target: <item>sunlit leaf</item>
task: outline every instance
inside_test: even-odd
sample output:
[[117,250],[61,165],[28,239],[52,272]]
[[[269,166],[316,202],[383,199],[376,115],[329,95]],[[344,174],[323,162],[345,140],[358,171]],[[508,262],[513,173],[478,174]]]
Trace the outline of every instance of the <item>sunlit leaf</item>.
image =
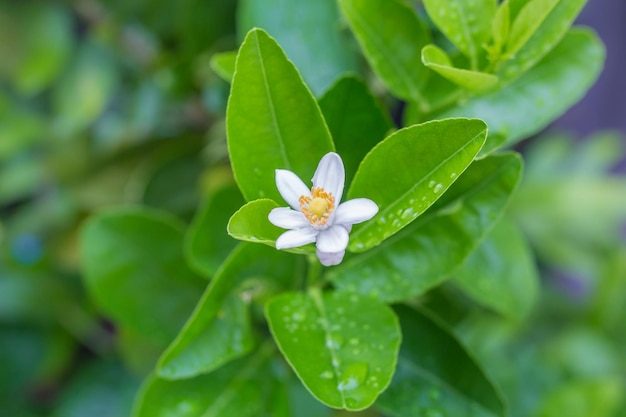
[[422,50],[422,61],[424,65],[441,75],[443,77],[462,87],[472,91],[479,92],[487,89],[496,85],[498,81],[498,77],[492,74],[464,69],[455,67],[445,52],[440,48],[432,44],[425,46]]
[[374,201],[379,207],[379,212],[372,221],[355,226],[351,235],[350,250],[360,252],[370,248],[396,233],[419,216],[439,198],[467,167],[478,153],[485,140],[487,127],[481,120],[471,119],[449,119],[416,125],[395,132],[370,151],[359,167],[348,193],[348,199],[365,197]]
[[480,243],[504,209],[519,180],[521,172],[521,159],[512,153],[476,160],[426,214],[399,233],[366,253],[349,258],[329,272],[329,277],[339,289],[370,295],[385,301],[406,300],[423,293],[448,278]]
[[302,80],[296,69],[276,42],[260,29],[254,29],[248,33],[239,51],[235,75],[233,79],[227,113],[227,130],[230,158],[235,177],[244,196],[248,200],[267,197],[277,201],[283,201],[275,186],[275,169],[289,169],[302,178],[311,178],[321,157],[335,148],[317,103]]

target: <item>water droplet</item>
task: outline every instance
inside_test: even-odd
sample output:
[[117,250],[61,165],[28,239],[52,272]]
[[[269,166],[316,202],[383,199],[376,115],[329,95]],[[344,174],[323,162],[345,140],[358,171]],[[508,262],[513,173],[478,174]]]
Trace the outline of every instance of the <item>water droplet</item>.
[[326,336],[326,347],[330,349],[336,350],[340,348],[343,344],[343,338],[340,334],[332,333]]
[[347,391],[352,390],[356,388],[362,384],[365,380],[367,376],[368,369],[368,365],[365,363],[358,362],[360,363],[353,363],[346,367],[339,379],[339,382],[336,388],[341,391]]
[[357,338],[352,338],[349,340],[349,344],[353,346],[355,346],[359,344],[360,342],[361,341]]
[[436,182],[433,180],[431,180],[428,184],[428,188],[431,188],[431,190],[434,186],[435,188]]
[[452,179],[456,178],[457,174],[453,172],[453,173],[450,174],[450,178]]
[[294,312],[292,315],[292,319],[297,322],[300,322],[304,320],[305,318],[305,316],[300,312]]
[[405,220],[412,218],[415,214],[414,210],[411,208],[406,208],[402,213],[401,218]]
[[443,189],[443,185],[440,183],[436,185],[433,190],[434,193],[438,193]]
[[333,372],[329,370],[326,370],[320,374],[320,378],[325,379],[329,379],[333,378]]

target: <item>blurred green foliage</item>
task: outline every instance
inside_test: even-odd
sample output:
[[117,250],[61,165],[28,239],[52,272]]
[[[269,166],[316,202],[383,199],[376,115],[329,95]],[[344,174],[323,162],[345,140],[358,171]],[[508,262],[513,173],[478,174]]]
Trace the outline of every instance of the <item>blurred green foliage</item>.
[[[168,289],[185,308],[153,315],[160,321],[171,320],[177,328],[191,311],[205,284],[235,244],[226,234],[226,218],[218,218],[223,227],[207,237],[202,217],[191,220],[199,205],[202,213],[212,213],[216,201],[223,201],[223,211],[232,212],[243,202],[236,191],[228,161],[224,122],[229,86],[231,60],[212,61],[213,54],[234,50],[249,28],[262,25],[279,41],[321,103],[322,112],[333,112],[333,100],[380,103],[397,119],[398,100],[382,93],[379,82],[364,66],[356,43],[334,2],[323,1],[323,7],[299,6],[292,1],[179,0],[114,0],[20,1],[0,0],[0,417],[70,416],[128,417],[141,380],[152,370],[163,349],[176,333],[155,336],[150,323],[141,323],[144,333],[119,321],[113,300],[88,297],[80,263],[79,232],[86,218],[106,207],[123,205],[161,210],[142,236],[148,241],[129,245],[149,245],[166,233],[174,235],[172,254],[155,254],[155,271],[166,271],[169,257],[185,258],[190,265],[180,284],[188,292]],[[522,148],[527,160],[524,180],[502,223],[519,225],[537,259],[542,278],[538,304],[485,303],[461,293],[463,274],[428,293],[422,302],[450,326],[480,360],[489,375],[501,386],[513,417],[626,417],[626,347],[626,179],[611,170],[624,154],[624,137],[604,132],[578,143],[566,135],[549,135]],[[312,401],[280,364],[272,364],[272,378],[287,380],[292,388],[285,395],[301,406],[298,415],[327,415],[328,411]],[[343,79],[347,91],[335,90],[336,99],[324,94],[340,74],[352,71],[367,74],[377,98],[361,94],[358,79]],[[146,256],[113,243],[101,262],[114,269],[116,257]],[[466,101],[467,108],[500,107],[488,95]],[[367,121],[380,136],[390,127],[387,114]],[[112,231],[86,230],[87,237],[106,241]],[[419,120],[425,118],[423,108],[405,116]],[[129,297],[141,297],[143,288],[123,293]],[[311,23],[312,16],[327,25],[322,29]],[[501,134],[519,135],[498,124]],[[528,84],[522,76],[510,89]],[[402,11],[411,2],[393,2]],[[479,256],[490,256],[489,244]],[[533,126],[524,137],[544,126]],[[347,162],[355,169],[359,159]]]

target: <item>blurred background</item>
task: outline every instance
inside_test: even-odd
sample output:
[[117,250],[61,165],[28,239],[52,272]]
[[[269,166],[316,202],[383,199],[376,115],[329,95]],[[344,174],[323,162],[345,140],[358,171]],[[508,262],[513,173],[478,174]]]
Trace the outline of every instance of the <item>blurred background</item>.
[[[21,1],[0,0],[0,416],[121,417],[129,415],[134,395],[151,364],[126,347],[134,341],[120,339],[111,323],[97,313],[81,282],[78,235],[82,222],[93,212],[112,205],[140,205],[166,210],[188,222],[209,191],[230,179],[223,122],[229,86],[210,68],[213,53],[237,49],[237,41],[253,22],[237,14],[238,0],[111,0]],[[545,132],[519,146],[527,161],[526,177],[511,208],[511,215],[522,227],[531,244],[542,274],[542,296],[527,323],[513,323],[484,310],[451,324],[503,387],[515,416],[626,416],[623,387],[626,379],[626,177],[626,80],[625,76],[626,3],[612,0],[590,0],[578,22],[595,28],[608,48],[605,72],[587,96]],[[277,21],[295,18],[275,10]],[[324,90],[322,81],[312,86],[317,96]]]

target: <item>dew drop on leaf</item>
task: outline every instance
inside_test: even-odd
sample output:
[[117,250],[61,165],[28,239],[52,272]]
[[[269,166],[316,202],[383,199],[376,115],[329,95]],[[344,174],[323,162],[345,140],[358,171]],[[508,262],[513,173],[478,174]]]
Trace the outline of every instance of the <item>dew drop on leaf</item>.
[[368,364],[361,362],[353,363],[347,366],[341,376],[340,375],[338,386],[337,384],[337,389],[341,391],[347,391],[352,390],[360,386],[365,380],[367,376],[368,368]]

